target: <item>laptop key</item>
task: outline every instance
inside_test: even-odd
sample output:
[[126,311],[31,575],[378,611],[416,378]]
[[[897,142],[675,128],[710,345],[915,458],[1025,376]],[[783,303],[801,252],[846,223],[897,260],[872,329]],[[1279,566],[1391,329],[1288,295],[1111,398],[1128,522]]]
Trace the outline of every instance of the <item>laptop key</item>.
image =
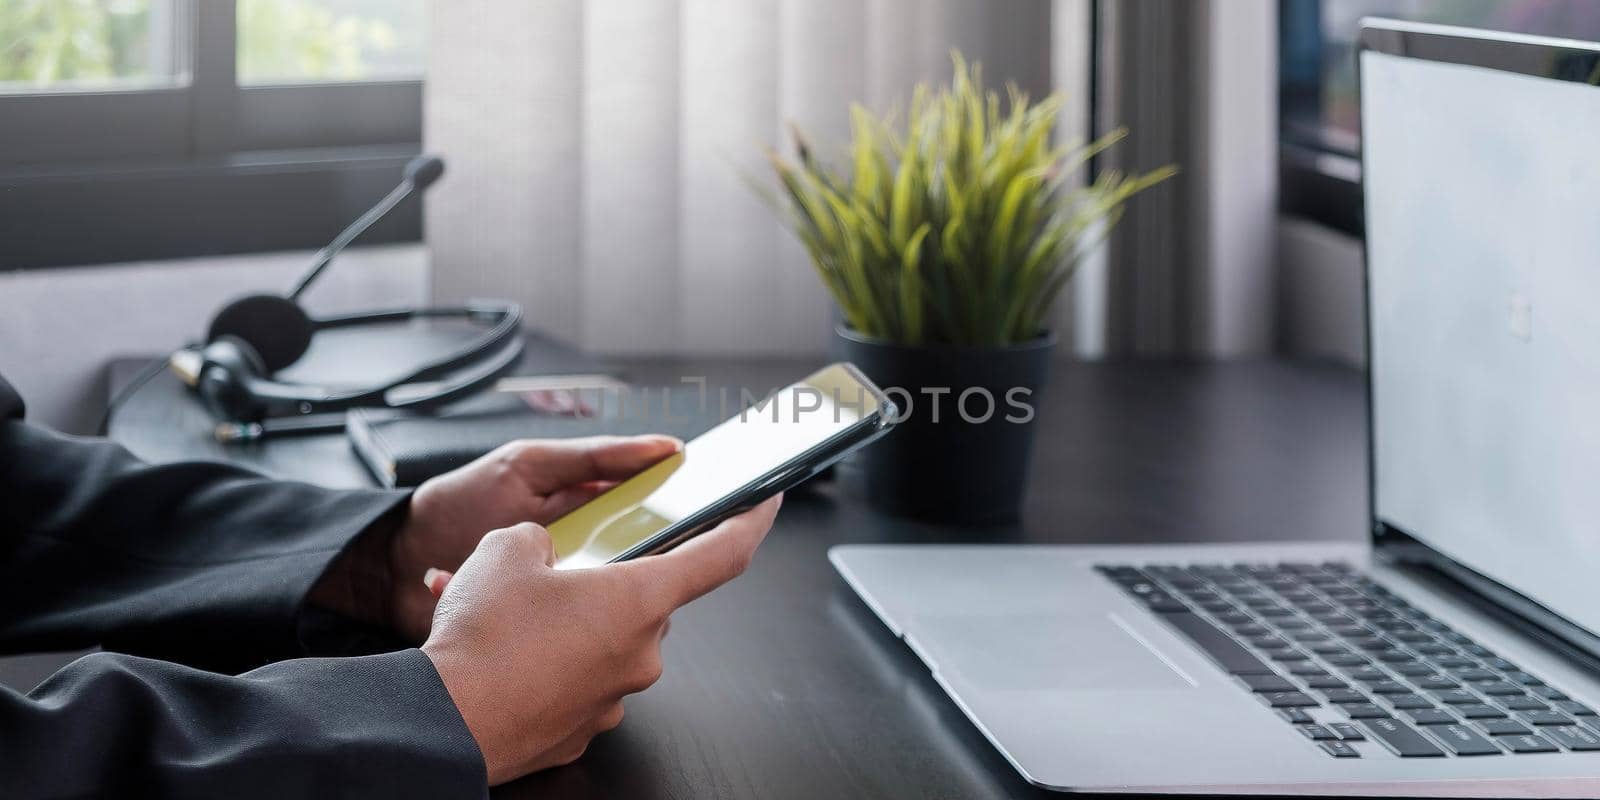
[[1445,710],[1434,708],[1407,710],[1405,715],[1418,725],[1452,724],[1458,722],[1457,718]]
[[1327,740],[1331,740],[1340,738],[1337,734],[1325,726],[1317,724],[1310,724],[1308,725],[1302,725],[1297,728],[1304,736],[1316,741]]
[[1322,656],[1325,662],[1337,667],[1360,668],[1370,663],[1364,657],[1348,652],[1332,654]]
[[1185,636],[1223,669],[1235,675],[1258,674],[1276,674],[1273,670],[1248,650],[1212,625],[1193,613],[1182,612],[1162,615],[1164,619]]
[[1477,721],[1473,723],[1488,734],[1499,736],[1504,735],[1515,735],[1532,733],[1532,729],[1518,721],[1510,719],[1486,719]]
[[1338,689],[1344,689],[1348,688],[1348,684],[1334,676],[1325,674],[1306,676],[1301,678],[1308,688],[1321,690]]
[[1357,725],[1347,722],[1336,722],[1327,725],[1342,741],[1365,741],[1365,735]]
[[1505,712],[1493,706],[1479,703],[1480,704],[1467,704],[1454,706],[1454,711],[1469,720],[1474,719],[1501,718],[1506,716]]
[[1371,703],[1370,699],[1361,692],[1350,689],[1330,689],[1322,693],[1328,702],[1337,704],[1356,703]]
[[1453,679],[1437,673],[1429,673],[1421,676],[1410,676],[1419,688],[1431,690],[1452,689],[1458,688],[1460,684]]
[[1406,693],[1408,694],[1387,695],[1386,699],[1393,708],[1402,710],[1415,709],[1428,709],[1434,707],[1432,703],[1419,695]]
[[1559,710],[1565,713],[1576,716],[1595,716],[1596,712],[1588,706],[1573,700],[1559,700],[1554,702],[1554,706]]
[[1389,679],[1367,682],[1367,689],[1372,692],[1378,694],[1392,694],[1396,695],[1410,693],[1411,689],[1403,683]]
[[1315,699],[1305,693],[1297,691],[1286,691],[1282,692],[1272,692],[1262,693],[1258,695],[1265,703],[1274,708],[1307,707],[1317,707],[1321,704]]
[[1348,703],[1339,704],[1339,708],[1351,719],[1378,719],[1391,717],[1388,711],[1372,703]]
[[1476,731],[1462,724],[1433,725],[1425,730],[1457,756],[1501,755],[1503,751],[1491,741]]
[[1314,718],[1307,712],[1299,708],[1284,708],[1278,710],[1278,714],[1288,722],[1296,724],[1307,724],[1314,723]]
[[1496,737],[1499,743],[1516,753],[1538,753],[1556,752],[1560,751],[1552,742],[1537,734],[1525,734]]
[[1556,726],[1541,729],[1541,732],[1568,749],[1576,751],[1591,751],[1600,750],[1600,736],[1586,728],[1575,726]]
[[1402,757],[1442,757],[1446,754],[1442,749],[1411,727],[1401,721],[1386,717],[1366,719],[1362,722],[1372,736],[1384,744],[1396,754]]
[[1403,676],[1416,678],[1419,677],[1428,677],[1436,674],[1431,666],[1416,661],[1412,661],[1408,663],[1390,664],[1389,668],[1394,671]]
[[1530,685],[1528,689],[1531,693],[1546,699],[1555,700],[1564,700],[1569,699],[1568,696],[1552,687],[1543,685]]
[[1430,692],[1432,696],[1442,703],[1454,705],[1480,703],[1481,699],[1475,693],[1462,689],[1449,689]]
[[1360,754],[1355,748],[1346,741],[1339,740],[1320,741],[1318,744],[1324,751],[1337,758],[1359,758]]
[[1387,673],[1375,667],[1368,665],[1349,668],[1347,671],[1348,676],[1358,681],[1367,682],[1382,680],[1388,680],[1389,677]]
[[1296,684],[1276,674],[1246,674],[1237,676],[1252,692],[1260,693],[1271,692],[1285,692],[1296,691],[1298,688]]
[[1542,711],[1550,708],[1543,702],[1535,698],[1525,696],[1496,699],[1507,709],[1515,711]]
[[1475,687],[1478,691],[1491,696],[1519,696],[1524,694],[1524,688],[1505,681],[1493,681],[1480,684]]
[[1182,602],[1171,596],[1163,593],[1158,593],[1143,596],[1147,608],[1156,613],[1173,613],[1190,611],[1188,606]]
[[1449,670],[1451,674],[1459,680],[1470,682],[1492,682],[1500,680],[1498,674],[1479,667],[1470,667],[1466,668],[1458,668]]
[[1576,724],[1572,718],[1560,712],[1551,710],[1542,711],[1526,711],[1518,712],[1517,717],[1527,723],[1538,726],[1554,725],[1567,726]]
[[1505,679],[1527,686],[1537,686],[1544,685],[1542,681],[1536,677],[1524,671],[1515,669],[1505,671]]

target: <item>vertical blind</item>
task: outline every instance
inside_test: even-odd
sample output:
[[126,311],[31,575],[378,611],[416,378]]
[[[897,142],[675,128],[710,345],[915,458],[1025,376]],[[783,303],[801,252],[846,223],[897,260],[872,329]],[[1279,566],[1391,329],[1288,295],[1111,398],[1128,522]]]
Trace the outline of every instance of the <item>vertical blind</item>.
[[[497,295],[523,302],[535,327],[595,351],[618,353],[821,353],[833,325],[829,302],[801,249],[746,182],[770,180],[764,149],[788,146],[787,124],[799,125],[824,157],[843,153],[852,101],[883,110],[902,104],[915,83],[948,81],[953,47],[983,64],[992,85],[1011,79],[1036,97],[1060,87],[1073,96],[1063,120],[1066,135],[1081,135],[1087,127],[1088,0],[474,0],[433,3],[424,114],[426,148],[447,158],[448,173],[428,198],[425,235],[433,251],[433,291],[440,302]],[[1062,309],[1059,330],[1070,339],[1073,315]]]

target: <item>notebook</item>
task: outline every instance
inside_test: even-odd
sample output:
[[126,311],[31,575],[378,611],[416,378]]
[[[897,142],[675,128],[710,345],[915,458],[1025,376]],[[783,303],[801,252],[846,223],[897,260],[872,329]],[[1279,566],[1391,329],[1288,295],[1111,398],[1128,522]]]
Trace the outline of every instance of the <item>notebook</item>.
[[552,412],[531,393],[495,392],[473,397],[431,414],[397,414],[381,410],[357,409],[348,412],[346,435],[359,459],[380,485],[391,488],[416,486],[431,477],[466,464],[509,441],[525,438],[567,438],[603,435],[669,434],[687,440],[705,431],[725,417],[714,397],[708,402],[695,391],[657,387],[627,387],[622,390],[588,390],[572,392],[576,413]]

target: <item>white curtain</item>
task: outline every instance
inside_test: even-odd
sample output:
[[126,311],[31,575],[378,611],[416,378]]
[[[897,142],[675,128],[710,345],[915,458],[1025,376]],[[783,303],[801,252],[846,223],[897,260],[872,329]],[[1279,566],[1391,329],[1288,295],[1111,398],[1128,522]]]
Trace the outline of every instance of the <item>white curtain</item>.
[[[763,149],[788,146],[787,123],[798,123],[824,155],[842,150],[852,100],[883,110],[904,99],[917,81],[948,81],[952,47],[982,62],[993,84],[1010,78],[1036,96],[1060,87],[1077,99],[1063,116],[1064,135],[1081,135],[1087,127],[1088,0],[440,0],[433,4],[425,112],[426,148],[446,157],[447,176],[427,197],[426,238],[433,252],[433,289],[438,301],[493,296],[522,301],[534,326],[594,351],[618,353],[821,353],[832,329],[830,305],[801,250],[747,185],[746,176],[769,182]],[[1065,306],[1098,307],[1092,274]],[[1086,317],[1063,308],[1057,327],[1069,341]]]

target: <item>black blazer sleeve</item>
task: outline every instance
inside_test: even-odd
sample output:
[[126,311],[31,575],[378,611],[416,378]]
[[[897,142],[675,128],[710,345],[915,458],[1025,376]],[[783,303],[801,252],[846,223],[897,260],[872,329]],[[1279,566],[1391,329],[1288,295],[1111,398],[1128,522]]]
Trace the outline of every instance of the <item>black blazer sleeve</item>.
[[[0,590],[0,653],[99,646],[119,651],[80,658],[25,696],[0,688],[0,797],[156,796],[199,797],[366,796],[373,793],[473,797],[485,794],[483,759],[428,658],[415,649],[358,658],[278,660],[303,654],[298,635],[305,595],[326,568],[358,535],[401,506],[404,494],[372,491],[342,492],[268,479],[219,462],[146,465],[112,442],[66,436],[23,423],[21,400],[0,378]],[[196,668],[262,666],[237,677]]]

